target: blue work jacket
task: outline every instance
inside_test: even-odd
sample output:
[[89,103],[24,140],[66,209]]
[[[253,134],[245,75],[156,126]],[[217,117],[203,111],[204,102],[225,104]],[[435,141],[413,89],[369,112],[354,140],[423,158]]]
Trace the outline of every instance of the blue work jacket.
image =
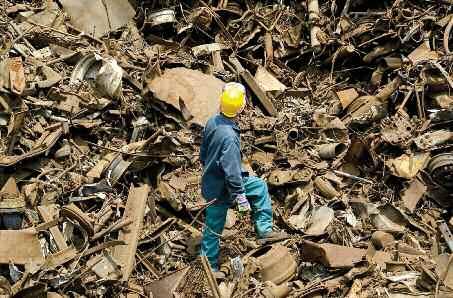
[[248,174],[242,170],[240,143],[240,130],[234,121],[226,117],[221,114],[217,114],[209,119],[203,131],[202,140],[202,144],[200,150],[200,158],[203,166],[202,187],[202,195],[207,200],[218,199],[220,203],[232,204],[238,194],[245,194],[242,177]]

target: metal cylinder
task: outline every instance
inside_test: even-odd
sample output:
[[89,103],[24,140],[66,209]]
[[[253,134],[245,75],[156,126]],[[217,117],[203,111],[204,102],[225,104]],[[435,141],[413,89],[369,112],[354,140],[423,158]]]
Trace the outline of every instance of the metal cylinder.
[[294,129],[290,129],[288,133],[287,138],[290,141],[298,141],[299,139],[299,135],[300,137],[299,131],[297,129],[293,128]]
[[147,16],[147,23],[149,23],[151,27],[169,23],[173,23],[177,21],[176,20],[175,11],[172,9],[164,9],[157,11]]
[[432,180],[437,184],[449,189],[453,189],[453,153],[443,153],[432,157],[427,166],[428,171],[431,175]]
[[340,194],[328,180],[322,177],[319,176],[314,179],[314,184],[321,194],[322,195],[328,199],[331,199],[340,195]]
[[342,143],[331,143],[327,144],[319,145],[318,150],[318,154],[321,159],[332,159],[336,157],[342,153],[347,149],[346,145]]

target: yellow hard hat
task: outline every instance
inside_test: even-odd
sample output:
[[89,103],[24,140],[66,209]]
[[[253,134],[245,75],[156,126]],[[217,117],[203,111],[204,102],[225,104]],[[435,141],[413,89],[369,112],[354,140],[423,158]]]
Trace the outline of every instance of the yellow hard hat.
[[245,88],[242,84],[238,83],[227,83],[224,87],[222,93],[220,97],[220,109],[221,113],[230,118],[234,117],[242,111],[245,106],[246,102],[246,92]]

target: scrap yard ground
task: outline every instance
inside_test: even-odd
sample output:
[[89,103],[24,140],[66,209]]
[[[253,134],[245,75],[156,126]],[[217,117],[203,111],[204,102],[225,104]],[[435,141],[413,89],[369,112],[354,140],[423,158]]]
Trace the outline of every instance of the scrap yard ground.
[[[453,0],[302,0],[263,1],[251,0],[153,0],[0,0],[0,297],[238,297],[452,298],[453,294],[453,52]],[[272,200],[275,229],[289,233],[289,239],[264,246],[258,245],[250,218],[230,208],[221,238],[221,269],[227,278],[217,281],[205,257],[198,256],[206,205],[199,189],[202,170],[199,158],[202,129],[208,118],[218,113],[220,92],[226,82],[240,82],[247,88],[247,105],[239,120],[244,168],[267,182]]]

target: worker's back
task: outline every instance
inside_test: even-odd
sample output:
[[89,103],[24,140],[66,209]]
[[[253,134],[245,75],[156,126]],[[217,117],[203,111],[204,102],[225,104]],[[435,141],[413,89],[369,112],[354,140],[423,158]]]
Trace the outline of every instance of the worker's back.
[[[215,199],[228,201],[231,195],[227,189],[224,175],[228,175],[222,165],[222,159],[233,160],[240,159],[240,146],[239,129],[233,120],[219,114],[209,119],[203,132],[203,138],[200,153],[200,158],[204,168],[202,180],[202,195],[208,200]],[[224,151],[230,146],[237,147],[237,155],[235,149],[233,155],[231,150]]]

